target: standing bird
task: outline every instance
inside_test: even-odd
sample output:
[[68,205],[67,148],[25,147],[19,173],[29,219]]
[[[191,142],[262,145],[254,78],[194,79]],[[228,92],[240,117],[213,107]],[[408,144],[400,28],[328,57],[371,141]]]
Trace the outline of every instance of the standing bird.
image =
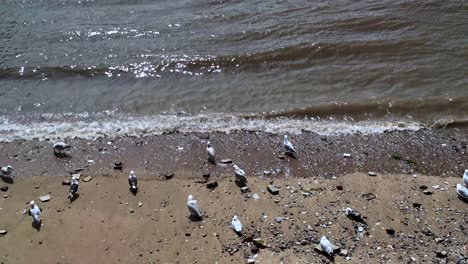
[[13,171],[13,169],[11,165],[6,165],[8,166],[1,167],[1,171],[3,176],[8,176],[10,177]]
[[348,207],[347,209],[346,207],[346,214],[348,217],[349,218],[355,221],[359,222],[363,222],[362,215],[358,212]]
[[191,215],[192,216],[198,219],[201,219],[202,217],[201,213],[198,206],[197,200],[195,200],[191,194],[190,196],[189,194],[187,203],[188,209]]
[[135,194],[136,193],[138,189],[137,184],[137,178],[134,172],[135,171],[131,171],[129,176],[128,178],[128,182],[130,187],[130,191]]
[[42,210],[36,205],[34,201],[31,201],[30,204],[29,215],[31,215],[35,223],[41,223],[42,218],[41,217],[41,212]]
[[292,144],[289,140],[287,135],[284,135],[284,139],[283,143],[284,147],[286,150],[286,152],[292,154],[297,153],[297,152]]
[[468,169],[466,169],[464,173],[463,178],[464,185],[468,187]]
[[79,185],[78,181],[76,177],[72,177],[71,180],[70,190],[68,198],[69,198],[71,202],[74,198],[76,193],[77,193]]
[[235,181],[244,186],[245,186],[247,182],[247,178],[245,176],[245,171],[240,168],[236,165],[233,165],[234,169],[235,179]]
[[231,222],[231,228],[239,235],[241,235],[242,231],[242,225],[240,221],[237,216],[238,215],[234,215]]
[[468,189],[467,187],[462,185],[463,184],[457,184],[456,189],[456,191],[459,196],[460,197],[466,200],[468,200]]
[[215,152],[213,147],[212,146],[210,141],[207,142],[207,146],[206,150],[208,155],[208,161],[214,165],[216,165],[215,156]]
[[334,252],[332,243],[324,236],[323,235],[320,241],[320,244],[322,248],[329,256],[333,256],[333,254]]
[[53,148],[55,156],[56,155],[63,155],[65,154],[65,150],[71,148],[71,146],[63,142],[57,142],[53,144]]

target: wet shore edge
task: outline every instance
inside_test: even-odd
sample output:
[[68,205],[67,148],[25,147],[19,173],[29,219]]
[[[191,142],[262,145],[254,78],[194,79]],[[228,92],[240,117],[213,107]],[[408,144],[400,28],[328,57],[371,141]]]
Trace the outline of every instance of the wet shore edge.
[[[99,138],[94,140],[76,139],[63,139],[72,146],[67,152],[68,157],[55,157],[52,148],[54,141],[25,140],[0,143],[0,165],[13,165],[15,178],[24,178],[43,175],[56,176],[63,176],[78,172],[90,175],[106,175],[121,171],[125,174],[132,170],[140,174],[143,173],[149,177],[163,177],[167,174],[173,174],[177,177],[178,172],[190,171],[190,173],[178,173],[184,177],[199,178],[208,173],[215,177],[233,176],[231,164],[237,164],[246,171],[247,177],[265,175],[281,178],[298,177],[331,178],[354,172],[367,172],[371,171],[381,174],[420,174],[445,177],[458,177],[468,165],[468,128],[447,128],[443,129],[425,129],[417,131],[396,131],[374,134],[353,134],[334,136],[324,136],[308,132],[290,136],[291,141],[298,151],[296,159],[286,156],[282,143],[282,135],[261,132],[205,133],[170,133],[157,136],[131,137],[121,137],[114,139]],[[216,152],[217,167],[207,163],[206,144],[210,140]],[[122,170],[115,170],[114,162],[122,163]]]

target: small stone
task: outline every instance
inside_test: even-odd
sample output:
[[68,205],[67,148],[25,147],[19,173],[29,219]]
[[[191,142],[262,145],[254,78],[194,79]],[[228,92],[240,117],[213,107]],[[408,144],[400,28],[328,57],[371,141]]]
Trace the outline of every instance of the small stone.
[[221,163],[228,164],[232,163],[232,159],[223,159],[222,158]]
[[423,194],[428,195],[432,195],[433,193],[433,192],[428,190],[424,190],[423,193]]
[[261,238],[255,238],[254,237],[253,242],[258,248],[266,248],[267,246],[263,239]]
[[138,205],[140,207],[142,207],[143,203],[141,202],[139,202]]
[[241,188],[241,192],[244,193],[250,192],[250,188],[246,186],[245,186]]
[[435,242],[438,243],[440,243],[445,240],[442,238],[435,238]]
[[8,194],[6,194],[2,197],[4,198],[8,198],[9,197]]
[[252,264],[255,263],[255,259],[247,259],[246,263],[248,264]]
[[217,187],[218,187],[218,183],[215,181],[211,181],[207,183],[206,186],[208,189],[213,190]]
[[272,174],[272,171],[265,171],[263,172],[265,176],[266,174],[267,176]]
[[341,256],[345,256],[344,257],[348,255],[348,250],[344,249],[341,249],[338,254]]
[[436,252],[436,256],[439,258],[443,258],[447,257],[447,252],[445,250],[441,250],[443,251]]
[[275,221],[279,223],[281,223],[284,219],[284,217],[282,216],[277,216],[279,217],[275,217]]
[[203,172],[203,177],[206,181],[207,180],[210,178],[210,173],[208,172],[204,173]]
[[364,229],[361,225],[359,228],[358,226],[358,232],[360,233],[364,231]]
[[417,260],[418,259],[414,257],[410,257],[410,259],[412,262],[416,262]]
[[35,186],[35,189],[39,189],[41,187],[39,186]]
[[39,200],[42,202],[48,202],[50,200],[51,196],[52,195],[49,194],[41,196],[40,195]]
[[67,178],[62,181],[62,185],[71,185],[71,180],[68,178]]
[[343,186],[342,185],[338,185],[336,186],[337,190],[343,190]]
[[7,230],[3,229],[0,229],[0,235],[2,236],[7,234]]
[[273,185],[269,185],[268,184],[267,189],[270,193],[274,195],[278,195],[279,193],[279,189],[277,188]]
[[344,152],[343,157],[347,158],[351,157],[351,154],[349,153],[345,153]]
[[368,175],[373,177],[377,176],[377,173],[372,171],[371,171],[367,173],[369,174]]
[[134,213],[135,211],[135,209],[133,208],[129,208],[128,211],[130,213]]
[[186,236],[191,236],[191,233],[190,232],[186,232],[185,235]]
[[256,200],[260,199],[260,196],[256,193],[251,196],[251,197]]
[[387,228],[386,231],[387,234],[391,236],[395,236],[396,232],[395,230],[391,228]]
[[281,160],[283,160],[287,157],[284,155],[278,155],[277,158]]
[[425,185],[420,185],[419,188],[421,190],[425,190],[429,188]]
[[115,161],[113,162],[114,166],[114,170],[121,170],[121,171],[123,170],[123,166],[122,162],[118,161]]
[[440,185],[434,185],[431,187],[435,190],[436,190],[440,189]]
[[251,233],[246,233],[244,236],[243,242],[245,243],[246,242],[252,242],[254,238],[253,234]]
[[173,178],[174,177],[174,173],[168,173],[166,174],[165,175],[165,179],[168,180]]
[[81,174],[77,173],[73,174],[70,176],[77,178],[75,179],[80,180]]
[[23,214],[26,214],[27,212],[27,210],[26,209],[22,209],[20,212]]
[[7,191],[9,187],[8,186],[4,186],[0,188],[0,189],[2,192],[6,192]]
[[90,176],[86,176],[83,180],[83,182],[88,182],[92,180],[92,177]]

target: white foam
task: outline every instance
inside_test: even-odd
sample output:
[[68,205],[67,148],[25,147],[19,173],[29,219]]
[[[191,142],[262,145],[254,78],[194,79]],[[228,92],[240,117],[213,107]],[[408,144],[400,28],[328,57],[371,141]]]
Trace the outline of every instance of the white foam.
[[351,122],[328,120],[278,118],[270,119],[251,117],[244,117],[226,114],[211,114],[183,115],[171,114],[148,116],[123,116],[108,112],[96,115],[87,113],[55,115],[49,114],[43,115],[39,118],[0,116],[0,140],[4,141],[40,139],[74,138],[93,139],[99,137],[109,137],[159,135],[165,133],[178,131],[183,133],[198,132],[220,132],[229,133],[235,131],[260,131],[272,133],[278,133],[299,134],[303,132],[314,132],[321,135],[334,135],[360,133],[365,134],[380,133],[391,130],[418,130],[424,127],[420,124],[396,122],[369,121]]

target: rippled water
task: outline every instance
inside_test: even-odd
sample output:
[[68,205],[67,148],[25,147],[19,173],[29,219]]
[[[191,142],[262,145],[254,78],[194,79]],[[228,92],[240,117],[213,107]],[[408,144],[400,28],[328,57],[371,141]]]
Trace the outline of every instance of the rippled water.
[[389,121],[432,122],[442,120],[466,120],[468,107],[468,7],[467,1],[350,1],[308,1],[302,0],[280,1],[185,1],[113,0],[79,1],[0,1],[0,120],[4,127],[26,117],[39,121],[44,120],[44,115],[70,113],[80,114],[110,111],[126,118],[139,116],[152,119],[161,115],[182,111],[198,118],[210,114],[214,116],[253,114],[261,117],[298,117],[363,121]]

